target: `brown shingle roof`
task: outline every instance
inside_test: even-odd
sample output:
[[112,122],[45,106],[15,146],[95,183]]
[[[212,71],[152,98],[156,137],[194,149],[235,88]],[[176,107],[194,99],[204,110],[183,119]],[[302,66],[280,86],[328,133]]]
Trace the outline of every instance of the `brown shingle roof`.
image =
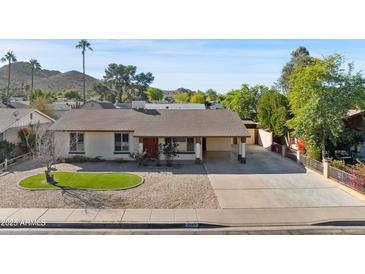
[[236,113],[228,110],[145,110],[123,109],[116,109],[90,110],[79,109],[72,110],[64,114],[50,129],[58,131],[134,131],[134,136],[144,137],[151,136],[165,137],[166,136],[185,136],[183,137],[196,136],[227,137],[242,136],[250,136],[246,128]]

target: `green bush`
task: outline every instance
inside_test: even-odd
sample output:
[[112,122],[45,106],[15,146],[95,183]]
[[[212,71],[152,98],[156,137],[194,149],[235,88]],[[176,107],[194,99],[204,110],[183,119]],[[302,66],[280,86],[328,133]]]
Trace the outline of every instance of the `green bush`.
[[317,146],[313,145],[311,145],[307,144],[306,149],[306,155],[310,158],[316,160],[321,161],[322,155],[321,148]]
[[344,161],[340,160],[332,160],[331,163],[331,165],[335,168],[345,171],[347,170],[347,167]]

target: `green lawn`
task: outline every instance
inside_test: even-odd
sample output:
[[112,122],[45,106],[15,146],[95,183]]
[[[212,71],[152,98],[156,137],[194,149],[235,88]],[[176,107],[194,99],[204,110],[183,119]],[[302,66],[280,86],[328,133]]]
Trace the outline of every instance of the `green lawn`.
[[21,187],[30,189],[39,188],[48,189],[52,189],[60,187],[68,188],[91,189],[122,189],[131,187],[139,184],[142,180],[142,178],[136,175],[125,173],[88,173],[66,172],[52,172],[52,173],[57,184],[54,186],[46,182],[45,174],[43,173],[28,177],[22,180],[19,184]]

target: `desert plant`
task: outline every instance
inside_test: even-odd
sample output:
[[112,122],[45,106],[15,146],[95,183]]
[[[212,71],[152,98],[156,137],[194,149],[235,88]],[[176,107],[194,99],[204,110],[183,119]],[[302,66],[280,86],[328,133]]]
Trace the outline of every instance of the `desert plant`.
[[165,144],[160,144],[160,151],[164,154],[166,161],[167,166],[172,166],[173,160],[173,158],[177,156],[178,152],[178,144],[177,144],[174,142],[170,142]]
[[139,165],[141,165],[145,164],[145,161],[147,157],[147,150],[145,150],[141,153],[139,152],[135,153],[131,153],[130,155],[133,159],[137,161]]

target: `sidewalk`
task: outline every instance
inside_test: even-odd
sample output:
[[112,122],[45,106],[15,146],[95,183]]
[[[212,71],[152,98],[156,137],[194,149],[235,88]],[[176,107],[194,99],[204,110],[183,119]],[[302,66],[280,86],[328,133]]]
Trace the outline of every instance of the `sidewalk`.
[[[0,208],[0,228],[9,228],[18,226],[13,224],[20,224],[26,222],[39,222],[45,224],[50,227],[59,227],[96,226],[100,225],[116,227],[147,227],[158,226],[162,227],[166,226],[193,227],[214,225],[219,226],[243,226],[247,227],[260,226],[300,226],[331,222],[365,222],[365,207],[337,207],[315,208],[286,208],[264,209],[75,209],[45,208]],[[31,227],[27,224],[22,226]]]

